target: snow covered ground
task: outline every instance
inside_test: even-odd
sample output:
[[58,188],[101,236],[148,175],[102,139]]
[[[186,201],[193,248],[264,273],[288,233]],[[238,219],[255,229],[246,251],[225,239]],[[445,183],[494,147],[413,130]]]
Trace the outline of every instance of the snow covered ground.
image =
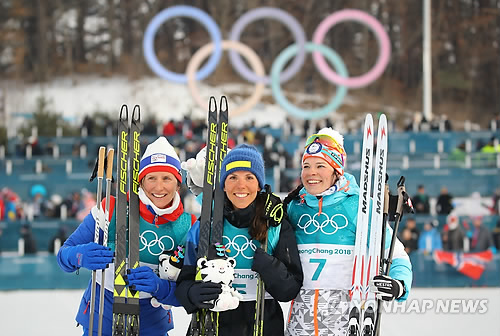
[[[173,83],[154,77],[131,81],[125,77],[116,76],[111,78],[91,77],[77,77],[74,81],[70,78],[62,78],[43,84],[27,84],[19,82],[0,82],[0,87],[4,90],[6,97],[6,112],[9,117],[8,124],[22,122],[22,118],[16,118],[15,115],[36,111],[37,99],[43,95],[50,103],[50,108],[63,116],[66,120],[80,124],[86,114],[93,114],[96,110],[118,116],[119,110],[122,104],[134,105],[139,103],[144,118],[154,114],[159,121],[165,122],[170,119],[179,120],[186,114],[190,115],[194,118],[206,118],[206,111],[200,108],[191,97],[186,85]],[[255,119],[257,125],[268,124],[280,128],[287,113],[276,104],[263,104],[259,103],[251,111],[235,116],[231,116],[231,124],[238,126]],[[250,95],[253,87],[249,85],[230,84],[213,87],[198,83],[201,95],[207,99],[212,95],[218,97],[222,95],[227,95],[230,111],[241,104],[244,95]],[[272,95],[268,89],[264,95]]]
[[[443,288],[427,289],[420,288],[412,290],[409,301],[405,304],[390,306],[384,315],[381,336],[436,336],[449,335],[458,336],[481,335],[500,335],[500,288],[472,288],[449,289]],[[16,291],[0,292],[0,335],[5,336],[37,335],[48,336],[74,336],[81,335],[81,328],[75,328],[74,318],[83,290],[50,290],[48,291]],[[175,329],[168,336],[184,336],[190,319],[188,315],[180,308],[174,308]],[[471,307],[477,307],[476,312],[471,312]],[[285,312],[289,305],[284,303]],[[464,308],[466,303],[469,308]],[[469,309],[469,313],[464,312]]]

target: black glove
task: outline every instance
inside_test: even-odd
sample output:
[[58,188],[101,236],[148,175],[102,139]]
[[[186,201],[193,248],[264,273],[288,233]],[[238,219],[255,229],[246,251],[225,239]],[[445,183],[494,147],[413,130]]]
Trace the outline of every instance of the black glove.
[[389,276],[383,275],[377,275],[369,282],[370,290],[371,291],[376,294],[377,299],[387,301],[391,301],[399,298],[405,295],[405,289],[403,281],[394,279]]
[[260,247],[256,249],[253,259],[252,270],[259,273],[260,274],[262,270],[268,269],[271,265],[275,258],[271,255],[267,253],[261,248]]
[[284,211],[283,204],[280,197],[272,192],[270,186],[266,183],[265,189],[262,195],[265,199],[265,207],[264,205],[265,212],[263,218],[267,220],[270,226],[278,226],[281,222],[284,215]]
[[201,309],[210,309],[214,307],[213,300],[217,299],[222,292],[222,288],[221,284],[215,283],[209,281],[205,282],[200,281],[196,281],[188,290],[188,297],[192,304]]

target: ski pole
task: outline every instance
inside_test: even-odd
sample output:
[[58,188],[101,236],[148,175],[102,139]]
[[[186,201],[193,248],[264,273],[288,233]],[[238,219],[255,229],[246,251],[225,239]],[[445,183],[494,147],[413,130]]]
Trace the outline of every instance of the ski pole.
[[[114,153],[114,149],[112,148],[108,150],[106,161],[106,175],[105,208],[104,210],[105,214],[105,218],[103,234],[103,246],[107,246],[108,240],[109,217],[110,199],[111,190],[112,174]],[[99,308],[98,331],[98,336],[102,336],[102,326],[104,310],[104,303],[105,281],[105,270],[102,270],[101,275],[101,282],[100,297]]]
[[[389,210],[389,197],[390,199],[389,190],[389,183],[388,185],[389,176],[386,174],[384,205],[384,208],[382,224],[381,245],[381,258],[379,268],[379,274],[383,274],[384,270],[385,252],[385,239],[387,223]],[[374,331],[374,335],[378,336],[379,332],[378,325],[379,327],[379,323],[381,316],[381,309],[382,307],[381,300],[377,300],[377,309],[375,321]]]
[[[388,275],[391,267],[394,249],[400,222],[404,213],[405,208],[409,209],[408,213],[409,212],[414,212],[410,199],[406,191],[404,183],[405,181],[405,177],[401,176],[397,184],[398,188],[398,200],[396,210],[394,225],[392,236],[391,243],[389,250],[388,257],[385,261],[386,267],[381,274]],[[381,314],[379,316],[380,310],[377,311],[378,317],[375,324],[375,335],[379,335],[380,326],[380,322]]]
[[[104,171],[105,147],[101,146],[98,153],[97,170],[97,177],[98,181],[97,188],[97,198],[96,196],[97,206],[98,210],[101,210],[102,191],[102,187]],[[93,326],[94,318],[95,302],[96,290],[97,274],[95,269],[92,272],[91,301],[90,306],[89,335],[93,335]],[[99,230],[100,224],[97,220],[95,224],[94,237],[94,242],[99,244]]]
[[[255,321],[253,333],[253,336],[262,336],[263,334],[264,313],[265,297],[265,292],[264,283],[260,276],[259,277],[257,287],[256,300]],[[263,250],[267,253],[267,230],[265,236],[262,246]]]

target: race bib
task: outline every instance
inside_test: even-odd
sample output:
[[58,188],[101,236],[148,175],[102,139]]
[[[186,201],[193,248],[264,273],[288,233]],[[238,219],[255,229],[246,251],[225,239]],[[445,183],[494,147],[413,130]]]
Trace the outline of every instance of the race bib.
[[[256,301],[257,285],[257,281],[259,277],[258,273],[251,270],[243,269],[235,269],[234,280],[232,284],[232,287],[239,291],[243,297],[243,301]],[[271,299],[272,297],[266,292],[265,299]]]
[[349,245],[327,244],[299,244],[298,248],[304,274],[303,289],[350,289],[352,278],[353,260],[354,246]]

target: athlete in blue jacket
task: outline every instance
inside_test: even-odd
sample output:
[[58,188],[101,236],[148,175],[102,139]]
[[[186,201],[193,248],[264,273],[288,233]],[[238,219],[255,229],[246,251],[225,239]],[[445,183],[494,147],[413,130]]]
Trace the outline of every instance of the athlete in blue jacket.
[[[266,296],[264,314],[264,336],[283,336],[284,328],[283,314],[278,301],[289,301],[296,296],[302,284],[302,271],[293,230],[285,216],[280,222],[265,217],[265,206],[268,193],[264,192],[264,180],[265,176],[263,159],[254,147],[243,144],[232,149],[224,159],[221,168],[220,186],[225,190],[223,243],[229,251],[228,256],[236,260],[234,281],[231,285],[241,293],[242,299],[237,308],[219,313],[218,336],[252,336],[255,319],[256,291],[258,276],[264,281]],[[188,313],[194,313],[201,308],[210,308],[206,301],[218,299],[221,292],[221,285],[210,281],[204,282],[195,280],[197,268],[197,254],[199,238],[199,221],[189,231],[186,243],[186,254],[183,267],[178,280],[176,296]],[[267,253],[260,247],[266,236],[268,248]],[[268,219],[270,227],[266,228]],[[280,204],[281,200],[275,195]]]
[[[155,272],[158,268],[160,254],[165,251],[176,249],[178,245],[184,245],[187,233],[196,219],[193,215],[184,212],[182,203],[178,192],[181,184],[180,161],[174,149],[163,136],[148,146],[140,162],[139,182],[140,214],[140,267],[128,270],[127,284],[140,292],[140,336],[165,336],[173,326],[172,312],[160,306],[156,308],[151,305],[152,295],[161,303],[174,306],[180,306],[174,295],[176,283],[159,277]],[[112,335],[112,315],[114,274],[113,253],[115,247],[116,217],[114,198],[111,198],[108,248],[93,242],[97,216],[104,216],[95,206],[75,231],[64,243],[57,256],[60,267],[67,272],[73,272],[82,267],[92,270],[105,269],[106,275],[103,326],[103,335]],[[83,335],[88,335],[90,302],[90,292],[91,282],[83,294],[76,320],[83,328]],[[99,300],[101,274],[98,270],[93,334],[97,335]]]
[[[292,304],[286,334],[295,336],[318,335],[346,335],[347,331],[350,302],[349,292],[352,282],[354,251],[356,236],[359,188],[354,177],[344,171],[346,155],[343,145],[343,136],[330,128],[326,128],[309,138],[302,158],[301,185],[285,199],[290,222],[295,232],[304,275],[303,286]],[[411,264],[402,244],[397,240],[389,276],[377,276],[370,286],[383,300],[406,300],[411,287],[412,279]],[[392,231],[388,228],[386,235],[386,250],[390,245]]]

